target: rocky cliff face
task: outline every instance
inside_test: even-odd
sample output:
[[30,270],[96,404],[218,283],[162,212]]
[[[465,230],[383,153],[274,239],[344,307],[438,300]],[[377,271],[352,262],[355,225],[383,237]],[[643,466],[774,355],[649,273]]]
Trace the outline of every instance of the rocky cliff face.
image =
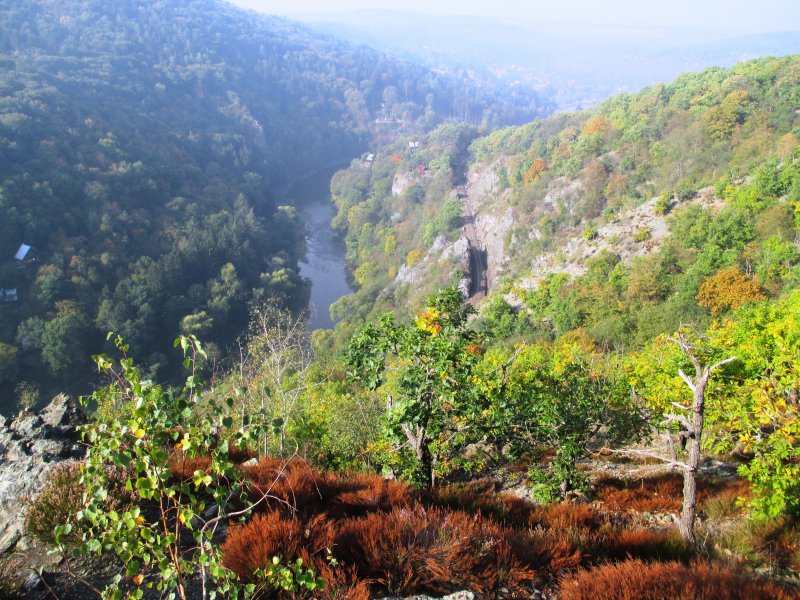
[[47,472],[57,463],[67,460],[77,460],[83,457],[84,449],[80,443],[76,427],[84,423],[85,418],[76,402],[65,395],[58,395],[41,411],[24,413],[9,419],[0,419],[0,554],[13,549],[23,534],[26,501],[40,492]]
[[468,238],[462,235],[454,243],[449,243],[444,236],[438,236],[429,250],[427,255],[417,264],[411,267],[405,264],[401,266],[391,287],[396,288],[404,285],[420,289],[436,289],[438,285],[432,285],[429,279],[439,277],[438,287],[446,285],[451,274],[458,273],[460,277],[457,287],[464,297],[468,296],[470,284],[470,244]]

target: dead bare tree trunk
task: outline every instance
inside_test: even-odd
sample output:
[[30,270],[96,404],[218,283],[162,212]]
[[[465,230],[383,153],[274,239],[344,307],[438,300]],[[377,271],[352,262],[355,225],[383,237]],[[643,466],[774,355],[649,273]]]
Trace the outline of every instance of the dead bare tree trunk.
[[[435,470],[436,458],[432,453],[430,447],[431,440],[428,438],[427,419],[421,423],[413,424],[401,424],[400,428],[407,440],[409,447],[413,450],[415,457],[419,464],[422,478],[425,484],[429,488],[434,488],[436,481]],[[387,410],[391,410],[393,403],[393,398],[390,393],[387,397]]]
[[687,441],[688,458],[683,467],[683,504],[680,518],[676,519],[679,531],[683,539],[689,544],[694,545],[696,541],[695,531],[697,487],[697,472],[700,464],[702,439],[704,424],[705,398],[706,387],[713,371],[723,365],[736,360],[736,357],[730,357],[711,365],[703,365],[696,355],[694,345],[688,340],[683,331],[679,331],[674,340],[691,362],[695,370],[694,378],[690,378],[680,369],[679,375],[693,393],[693,401],[690,407],[674,404],[678,409],[691,411],[688,419],[685,415],[667,415],[667,422],[674,421],[681,423],[685,429],[683,433]]
[[[694,367],[694,376],[690,377],[679,368],[679,375],[692,392],[692,403],[688,406],[673,402],[671,406],[685,412],[681,414],[664,414],[664,423],[667,427],[666,435],[670,456],[666,457],[658,453],[635,449],[619,450],[608,449],[615,453],[631,454],[660,460],[683,471],[683,503],[680,516],[672,516],[684,541],[692,545],[696,544],[695,525],[697,510],[697,475],[702,455],[701,449],[704,425],[706,389],[712,373],[720,367],[738,359],[734,356],[712,364],[703,364],[697,354],[697,343],[690,340],[687,335],[691,328],[682,326],[671,341],[678,346]],[[679,460],[670,427],[674,422],[681,426],[679,434],[683,446],[684,440],[687,453],[686,461]]]

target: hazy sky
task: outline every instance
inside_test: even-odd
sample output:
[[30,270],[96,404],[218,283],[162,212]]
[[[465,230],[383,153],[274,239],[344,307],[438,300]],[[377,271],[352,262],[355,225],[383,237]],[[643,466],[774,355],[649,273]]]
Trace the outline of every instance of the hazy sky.
[[377,0],[228,0],[237,5],[272,14],[300,17],[305,13],[321,13],[344,12],[365,9],[377,9],[424,13],[459,14],[555,22],[578,22],[605,25],[668,27],[708,30],[718,34],[730,33],[735,34],[793,30],[800,30],[800,0],[529,0],[401,0],[397,1]]

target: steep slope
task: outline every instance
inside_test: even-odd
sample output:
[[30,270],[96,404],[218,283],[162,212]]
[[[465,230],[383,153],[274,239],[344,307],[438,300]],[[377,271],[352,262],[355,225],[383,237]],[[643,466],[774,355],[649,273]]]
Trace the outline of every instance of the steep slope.
[[[426,186],[424,195],[400,195],[410,207],[412,196],[422,205],[415,210],[441,212],[449,199],[468,202],[480,250],[485,251],[490,291],[515,294],[507,297],[534,319],[526,326],[537,335],[558,335],[583,326],[597,342],[616,346],[643,341],[660,332],[673,330],[682,321],[707,322],[710,308],[696,300],[702,284],[724,269],[736,268],[747,278],[755,276],[764,293],[777,294],[798,282],[795,210],[799,198],[796,180],[800,134],[800,57],[745,62],[731,69],[716,69],[681,76],[675,82],[612,98],[595,111],[560,115],[475,138],[461,160],[470,162],[462,183],[456,182],[453,153],[424,157],[431,164],[449,165],[446,186]],[[364,189],[358,210],[347,204],[348,215],[382,215],[382,237],[375,242],[379,249],[389,238],[404,242],[393,247],[394,263],[383,268],[400,270],[404,277],[373,293],[381,309],[412,302],[448,282],[447,277],[408,277],[409,263],[424,256],[419,269],[430,274],[433,258],[458,239],[465,223],[455,220],[436,241],[401,236],[404,219],[388,220],[390,206],[398,214],[398,196],[379,183],[387,178],[408,179],[408,151],[392,147],[377,157],[401,153],[402,160],[389,165],[379,181]],[[364,237],[349,236],[356,271],[364,266],[363,256],[375,260]],[[354,315],[364,316],[358,302],[366,302],[364,288],[343,303]],[[455,284],[464,275],[440,262]],[[422,141],[422,148],[435,148],[430,137]],[[334,189],[335,195],[347,197],[346,191]]]
[[[466,80],[443,77],[421,67],[315,34],[289,21],[250,14],[218,1],[73,0],[68,2],[7,2],[0,12],[0,289],[17,289],[18,300],[0,305],[0,388],[7,393],[21,380],[62,385],[82,381],[88,372],[86,359],[109,329],[122,334],[153,367],[165,366],[168,341],[181,330],[214,342],[216,356],[240,332],[247,317],[247,302],[273,297],[297,309],[306,305],[306,289],[295,268],[302,245],[301,223],[282,192],[292,180],[358,154],[370,138],[391,139],[399,132],[428,128],[456,111],[465,116],[488,111],[502,120],[519,110],[530,110],[499,100]],[[34,247],[26,265],[14,265],[13,257],[22,242]]]

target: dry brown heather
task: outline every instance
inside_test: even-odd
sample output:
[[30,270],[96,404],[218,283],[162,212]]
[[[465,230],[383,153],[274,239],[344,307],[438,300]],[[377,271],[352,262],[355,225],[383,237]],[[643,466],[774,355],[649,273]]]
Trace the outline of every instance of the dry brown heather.
[[[364,599],[384,594],[409,595],[420,593],[444,594],[463,589],[473,590],[481,598],[530,598],[534,588],[569,594],[568,598],[695,598],[718,585],[735,583],[750,598],[795,597],[775,586],[704,563],[690,563],[693,556],[670,529],[648,529],[629,524],[635,521],[585,503],[537,506],[516,497],[495,493],[490,483],[459,484],[427,492],[376,475],[324,473],[313,469],[301,460],[283,461],[267,458],[246,469],[252,500],[268,491],[271,500],[260,504],[250,522],[231,526],[223,547],[224,563],[244,580],[249,580],[257,569],[267,566],[274,555],[301,559],[328,582],[323,598]],[[633,500],[618,500],[618,506],[627,509],[631,503],[660,502],[660,495],[673,492],[671,480],[648,482]],[[615,577],[627,580],[621,596],[604,596]],[[655,579],[629,577],[625,569],[652,572]],[[610,483],[601,488],[601,494],[620,493]],[[329,549],[339,564],[333,569],[328,562]],[[593,572],[598,574],[596,591],[592,591]],[[727,493],[724,486],[707,493]],[[669,584],[666,597],[658,590]],[[580,568],[579,575],[565,579]]]
[[[681,510],[683,482],[681,474],[673,473],[654,476],[640,479],[636,478],[624,480],[608,478],[599,480],[595,486],[595,495],[598,502],[607,510],[618,512],[674,513]],[[717,481],[700,478],[698,482],[698,500],[701,510],[710,499],[718,500],[723,498],[735,500],[749,495],[749,484],[743,480]]]
[[559,596],[560,600],[656,600],[679,599],[704,600],[786,600],[800,598],[799,592],[788,590],[768,581],[747,578],[741,572],[700,561],[695,561],[688,565],[676,562],[659,562],[647,563],[640,560],[632,559],[616,563],[603,565],[593,569],[582,570],[574,575],[566,577],[562,583]]

